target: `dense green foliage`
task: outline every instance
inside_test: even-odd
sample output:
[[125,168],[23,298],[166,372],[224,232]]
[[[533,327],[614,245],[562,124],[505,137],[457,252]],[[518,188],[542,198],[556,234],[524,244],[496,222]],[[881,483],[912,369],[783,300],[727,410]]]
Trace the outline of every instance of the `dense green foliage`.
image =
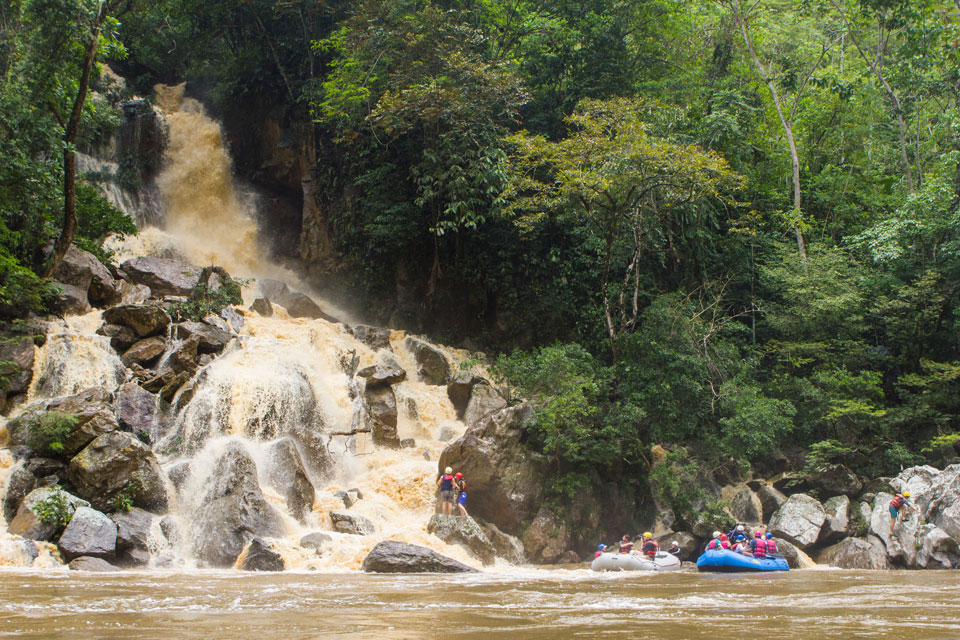
[[27,433],[26,444],[35,451],[41,454],[56,456],[63,451],[66,439],[72,434],[78,422],[78,418],[72,415],[58,412],[43,412],[36,414],[28,414],[13,421],[13,427],[19,430],[23,429]]
[[68,525],[73,515],[66,493],[58,488],[46,498],[33,505],[33,509],[42,523],[54,526],[60,531]]

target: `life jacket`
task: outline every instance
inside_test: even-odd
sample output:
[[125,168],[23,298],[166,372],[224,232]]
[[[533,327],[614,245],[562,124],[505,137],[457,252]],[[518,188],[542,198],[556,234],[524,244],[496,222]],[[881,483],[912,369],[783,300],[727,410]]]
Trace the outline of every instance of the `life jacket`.
[[907,499],[901,494],[897,494],[890,502],[890,506],[898,509],[904,505]]
[[633,542],[626,542],[620,541],[619,546],[619,553],[623,554],[627,554],[632,550],[633,546]]
[[730,543],[727,541],[721,541],[720,544],[721,548],[729,550],[730,548]]
[[658,544],[656,541],[650,540],[643,545],[643,553],[652,558],[655,557],[658,551]]
[[768,555],[770,555],[778,553],[778,549],[776,541],[772,538],[770,538],[765,540],[766,544],[766,551]]
[[712,539],[708,544],[706,548],[708,550],[715,550],[720,548],[719,545],[719,541],[715,539]]
[[453,491],[454,480],[454,476],[450,475],[445,475],[441,478],[440,491]]
[[465,493],[467,490],[467,483],[465,479],[461,479],[457,484],[458,484],[460,493]]
[[767,545],[766,541],[762,538],[755,538],[751,545],[751,549],[753,552],[754,557],[765,557],[767,552]]

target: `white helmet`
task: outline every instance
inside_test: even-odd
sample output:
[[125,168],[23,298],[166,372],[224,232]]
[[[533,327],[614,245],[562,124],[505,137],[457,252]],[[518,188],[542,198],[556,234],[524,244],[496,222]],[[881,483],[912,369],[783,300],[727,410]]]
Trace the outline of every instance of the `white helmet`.
[[446,467],[445,470],[445,474],[449,475],[453,471],[451,467]]
[[739,531],[743,531],[745,530],[744,525],[740,524],[742,525],[738,525],[736,530]]
[[679,545],[678,541],[674,540],[671,544],[674,546],[679,546]]
[[713,538],[719,538],[721,534],[719,531],[714,531],[713,534]]

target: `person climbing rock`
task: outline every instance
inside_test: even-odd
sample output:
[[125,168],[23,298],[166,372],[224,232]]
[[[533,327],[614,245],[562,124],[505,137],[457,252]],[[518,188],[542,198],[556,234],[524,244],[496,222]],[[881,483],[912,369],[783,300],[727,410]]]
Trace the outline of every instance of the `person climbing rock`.
[[619,553],[624,554],[630,553],[633,547],[633,543],[629,539],[628,535],[624,534],[619,544]]
[[451,467],[446,467],[443,475],[438,479],[437,484],[439,488],[439,495],[441,503],[441,512],[446,515],[453,515],[455,482],[455,478]]
[[[910,503],[908,499],[911,495],[909,491],[905,491],[901,494],[897,494],[889,503],[889,510],[891,518],[890,535],[893,535],[895,524],[896,524],[902,508],[907,507],[919,514],[919,510],[915,506]],[[902,518],[905,522],[906,517]]]
[[465,506],[467,499],[467,483],[460,471],[455,474],[455,487],[457,494],[457,505],[459,509],[460,515],[464,517],[469,516]]

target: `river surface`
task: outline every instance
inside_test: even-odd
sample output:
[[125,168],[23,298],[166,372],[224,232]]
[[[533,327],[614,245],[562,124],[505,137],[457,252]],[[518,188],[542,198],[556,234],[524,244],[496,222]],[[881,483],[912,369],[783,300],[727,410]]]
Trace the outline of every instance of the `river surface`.
[[238,572],[127,572],[115,574],[72,573],[67,571],[0,571],[0,635],[39,638],[286,638],[376,638],[380,640],[415,638],[648,638],[685,639],[757,636],[767,639],[885,638],[891,640],[960,638],[960,572],[865,572],[830,570],[808,570],[766,575],[699,574],[691,570],[668,574],[598,574],[585,570],[519,570],[509,573],[387,576],[352,573],[322,573],[242,574]]

